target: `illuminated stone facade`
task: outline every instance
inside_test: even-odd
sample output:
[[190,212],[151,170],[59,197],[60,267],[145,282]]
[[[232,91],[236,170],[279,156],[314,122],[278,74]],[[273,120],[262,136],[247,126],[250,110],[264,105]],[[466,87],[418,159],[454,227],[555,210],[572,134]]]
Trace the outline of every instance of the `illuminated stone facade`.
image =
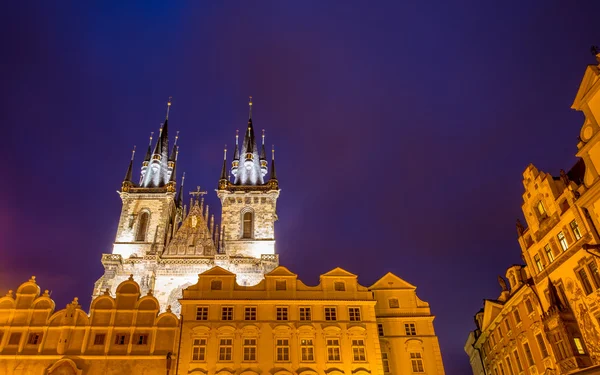
[[518,239],[526,265],[509,267],[506,274],[509,284],[501,279],[502,292],[496,300],[486,300],[483,309],[475,316],[477,329],[470,334],[465,349],[470,358],[474,374],[600,374],[600,232],[600,175],[600,65],[592,65],[587,68],[572,108],[583,112],[585,120],[580,133],[577,156],[581,159],[567,172],[562,171],[557,177],[540,171],[530,164],[523,173],[524,192],[522,209],[527,225],[517,223]]

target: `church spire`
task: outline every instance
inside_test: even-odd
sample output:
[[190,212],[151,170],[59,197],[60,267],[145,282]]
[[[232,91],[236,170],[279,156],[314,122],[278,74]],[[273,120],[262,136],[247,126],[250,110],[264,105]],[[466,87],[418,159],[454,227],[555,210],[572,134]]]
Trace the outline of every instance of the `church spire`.
[[227,145],[225,145],[224,150],[224,156],[223,163],[220,180],[222,181],[226,181],[228,180],[227,167]]
[[266,176],[267,172],[267,168],[268,164],[266,159],[265,144],[265,131],[266,130],[262,129],[262,143],[261,147],[260,158],[259,156],[260,162],[261,174],[263,178]]
[[131,157],[126,174],[125,176],[124,181],[132,182],[132,173],[134,157],[136,149],[136,146],[133,147],[133,148]]
[[183,204],[183,191],[185,179],[185,172],[183,172],[181,183],[178,194],[177,202],[177,206],[181,208]]
[[175,139],[171,153],[170,158],[169,156],[169,161],[175,161],[176,157],[176,152],[178,152],[177,142],[179,137],[179,131],[177,131],[176,134]]
[[[143,176],[140,183],[142,187],[146,187],[159,188],[169,184],[170,188],[175,189],[174,185],[169,183],[173,174],[175,160],[169,160],[168,120],[171,104],[171,98],[170,96],[167,105],[167,112],[165,117],[165,121],[161,126],[159,137],[152,153],[148,161],[144,161],[143,172],[142,171]],[[177,147],[174,147],[173,150],[176,155],[177,152]]]
[[259,156],[254,133],[252,118],[252,106],[253,108],[252,96],[249,99],[249,116],[247,129],[246,129],[243,142],[241,148],[240,156],[243,156],[243,168],[238,168],[235,174],[235,178],[234,185],[262,185],[264,182],[259,161]]
[[275,165],[275,152],[274,145],[272,145],[272,158],[271,165],[270,180],[278,181],[277,180]]

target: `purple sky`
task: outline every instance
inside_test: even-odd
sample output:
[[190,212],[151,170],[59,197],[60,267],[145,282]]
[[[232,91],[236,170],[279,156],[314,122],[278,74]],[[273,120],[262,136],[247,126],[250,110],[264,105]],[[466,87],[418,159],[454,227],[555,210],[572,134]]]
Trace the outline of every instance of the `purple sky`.
[[[76,295],[87,310],[93,283],[102,275],[101,254],[110,252],[120,212],[119,190],[133,144],[144,151],[149,133],[159,129],[168,96],[174,96],[169,130],[181,130],[179,173],[186,172],[186,185],[215,189],[220,172],[223,144],[233,145],[235,130],[246,127],[248,94],[254,96],[254,127],[267,130],[267,143],[276,145],[281,193],[276,237],[281,262],[309,284],[317,284],[319,275],[337,266],[358,274],[362,285],[369,285],[390,270],[418,287],[418,295],[431,304],[447,374],[467,374],[470,370],[463,346],[483,298],[495,298],[500,290],[495,278],[511,264],[521,262],[514,223],[521,214],[521,173],[529,162],[554,175],[575,163],[576,142],[583,116],[569,109],[587,64],[596,62],[588,49],[600,42],[599,1],[489,3],[460,1],[452,7],[445,2],[367,2],[345,3],[258,1],[208,6],[199,1],[132,5],[80,2],[40,2],[35,5],[12,1],[1,4],[0,109],[5,176],[0,188],[0,294],[35,275],[42,289],[51,289],[60,309]],[[220,206],[213,192],[208,199],[213,209]]]

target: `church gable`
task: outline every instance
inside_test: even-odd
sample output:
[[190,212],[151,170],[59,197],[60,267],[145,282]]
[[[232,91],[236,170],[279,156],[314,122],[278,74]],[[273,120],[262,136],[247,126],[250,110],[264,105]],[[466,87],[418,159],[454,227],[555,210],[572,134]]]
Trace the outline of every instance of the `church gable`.
[[163,257],[188,257],[213,256],[216,252],[215,245],[210,231],[207,224],[206,219],[203,215],[201,206],[196,201],[191,208],[189,213],[176,233],[169,243]]
[[408,289],[415,290],[417,287],[409,283],[389,271],[388,273],[381,278],[368,288],[372,290],[385,289]]

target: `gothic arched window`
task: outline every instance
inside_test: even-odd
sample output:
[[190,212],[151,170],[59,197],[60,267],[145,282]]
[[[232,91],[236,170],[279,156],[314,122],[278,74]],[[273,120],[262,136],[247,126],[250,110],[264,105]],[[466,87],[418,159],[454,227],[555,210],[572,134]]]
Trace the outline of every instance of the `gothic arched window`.
[[146,241],[146,235],[148,224],[149,219],[149,215],[148,212],[144,212],[140,214],[140,216],[137,231],[135,240],[143,242]]
[[243,214],[243,232],[242,238],[252,238],[253,228],[253,213],[249,211]]

